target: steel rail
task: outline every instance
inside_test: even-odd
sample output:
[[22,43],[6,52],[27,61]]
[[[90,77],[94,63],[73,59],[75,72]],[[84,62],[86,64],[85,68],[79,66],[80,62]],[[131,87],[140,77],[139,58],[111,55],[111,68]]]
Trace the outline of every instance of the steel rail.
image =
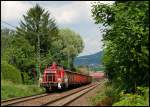
[[51,95],[49,94],[44,93],[42,94],[34,95],[22,97],[13,98],[8,100],[5,100],[1,101],[1,106],[8,106],[9,105],[18,103],[26,101],[33,99],[34,99],[46,96]]

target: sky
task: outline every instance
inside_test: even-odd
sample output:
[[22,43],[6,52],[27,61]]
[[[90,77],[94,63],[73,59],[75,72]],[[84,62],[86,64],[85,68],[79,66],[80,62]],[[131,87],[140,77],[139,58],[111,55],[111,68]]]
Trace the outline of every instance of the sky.
[[[100,51],[102,51],[103,47],[102,37],[102,32],[100,32],[100,28],[103,28],[103,26],[94,24],[94,20],[91,16],[91,1],[1,1],[1,20],[6,22],[16,27],[17,26],[19,25],[21,19],[22,20],[23,19],[22,15],[25,14],[26,14],[27,10],[32,7],[37,3],[43,8],[51,14],[50,17],[55,18],[57,25],[60,28],[68,28],[80,34],[81,38],[82,38],[84,43],[84,47],[83,51],[78,55],[81,56],[88,55],[96,53]],[[114,2],[112,1],[99,1],[102,3],[108,4],[112,4]],[[13,29],[15,29],[3,23],[1,23],[2,28],[3,27],[7,27]]]

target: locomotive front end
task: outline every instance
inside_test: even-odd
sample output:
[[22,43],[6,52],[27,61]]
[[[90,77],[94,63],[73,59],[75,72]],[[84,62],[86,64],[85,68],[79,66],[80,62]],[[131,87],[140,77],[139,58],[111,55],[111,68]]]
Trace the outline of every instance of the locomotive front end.
[[57,69],[46,68],[42,77],[42,81],[40,85],[41,85],[41,86],[46,88],[46,90],[51,90],[49,89],[56,88],[58,86],[57,81]]
[[45,87],[48,92],[48,90],[57,89],[62,89],[63,80],[64,72],[63,68],[56,66],[52,66],[47,68],[44,70],[44,73],[42,77],[42,82],[41,80],[40,86],[44,87],[44,89]]

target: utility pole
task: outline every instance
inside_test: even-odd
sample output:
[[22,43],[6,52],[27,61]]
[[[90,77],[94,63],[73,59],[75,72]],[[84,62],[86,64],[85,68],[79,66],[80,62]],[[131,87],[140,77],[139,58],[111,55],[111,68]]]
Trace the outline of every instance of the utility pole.
[[68,68],[70,68],[70,63],[69,65],[70,61],[69,57],[70,59],[69,48],[67,52],[68,54]]
[[37,45],[37,58],[38,66],[39,78],[41,77],[40,66],[40,35],[38,33],[37,35],[38,40]]
[[64,43],[65,41],[66,48],[69,48],[67,50],[68,64],[68,70],[70,68],[70,64],[69,63],[70,63],[70,59],[68,58],[70,58],[69,49],[70,47],[69,46],[67,47],[67,42],[65,38]]
[[88,73],[90,76],[90,66],[88,64]]

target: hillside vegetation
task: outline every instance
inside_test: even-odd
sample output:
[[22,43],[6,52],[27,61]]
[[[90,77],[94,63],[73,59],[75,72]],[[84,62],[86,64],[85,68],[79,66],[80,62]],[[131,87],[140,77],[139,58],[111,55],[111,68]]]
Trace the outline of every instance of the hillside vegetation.
[[16,97],[21,97],[33,95],[39,94],[45,92],[45,91],[44,89],[39,87],[36,85],[28,85],[18,84],[17,82],[17,84],[10,81],[2,80],[1,81],[1,99],[4,100]]
[[11,81],[15,83],[22,83],[22,81],[21,77],[20,72],[17,68],[12,65],[8,64],[6,61],[2,61],[1,64],[1,79],[3,80],[7,80]]
[[85,66],[89,65],[96,66],[102,64],[103,51],[101,51],[99,52],[91,55],[87,55],[78,57],[75,58],[74,63],[75,66]]

